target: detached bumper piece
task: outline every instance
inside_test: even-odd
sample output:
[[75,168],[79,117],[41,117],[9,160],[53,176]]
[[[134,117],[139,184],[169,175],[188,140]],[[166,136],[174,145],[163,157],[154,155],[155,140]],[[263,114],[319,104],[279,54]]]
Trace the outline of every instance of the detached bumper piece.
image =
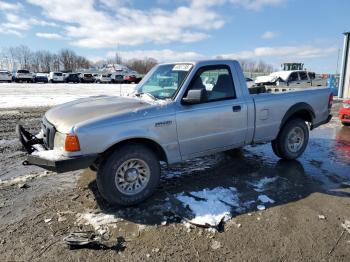
[[97,154],[91,155],[87,155],[75,157],[63,157],[56,160],[48,159],[38,155],[32,154],[32,153],[37,151],[34,145],[41,145],[43,149],[45,146],[43,140],[36,137],[24,129],[21,125],[17,125],[16,128],[17,135],[21,143],[28,154],[27,159],[22,164],[26,166],[29,165],[33,165],[38,166],[45,169],[59,173],[77,170],[86,168],[90,166],[94,163],[98,156]]

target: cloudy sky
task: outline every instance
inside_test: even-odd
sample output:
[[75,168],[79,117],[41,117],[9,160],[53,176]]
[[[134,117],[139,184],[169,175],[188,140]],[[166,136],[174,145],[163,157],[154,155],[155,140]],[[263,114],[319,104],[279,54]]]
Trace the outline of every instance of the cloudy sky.
[[250,59],[263,61],[274,64],[277,69],[282,61],[303,61],[307,67],[318,72],[336,72],[339,51],[342,47],[342,33],[350,29],[350,22],[348,13],[350,9],[350,1],[344,0],[324,1],[312,0],[147,0],[23,0],[0,0],[0,47],[24,44],[34,50],[41,49],[56,51],[62,48],[70,48],[92,60],[96,60],[114,55],[117,50],[124,58],[153,57],[160,61],[191,60],[217,57]]

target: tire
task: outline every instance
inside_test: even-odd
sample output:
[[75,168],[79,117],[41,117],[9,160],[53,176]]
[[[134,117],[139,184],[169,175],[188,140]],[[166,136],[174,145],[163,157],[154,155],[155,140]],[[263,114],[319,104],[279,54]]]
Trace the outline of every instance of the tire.
[[[123,206],[129,206],[137,204],[147,199],[153,194],[159,183],[160,179],[160,166],[159,161],[155,153],[143,145],[135,144],[130,144],[117,149],[104,160],[100,165],[97,174],[97,186],[103,198],[111,204],[115,204]],[[137,165],[143,167],[140,169],[131,167],[127,164],[134,165],[136,160]],[[132,182],[127,182],[127,173],[129,170],[131,178]],[[119,183],[119,187],[116,181],[120,177]],[[127,169],[123,171],[123,167],[127,166]],[[134,182],[139,180],[139,184]],[[145,178],[144,182],[140,181]],[[137,172],[141,170],[143,170],[143,172]],[[134,183],[134,186],[129,186]],[[137,185],[140,188],[136,188]]]
[[281,158],[281,154],[279,153],[276,140],[273,140],[271,143],[272,149],[274,153],[277,157]]
[[342,125],[346,126],[350,126],[350,123],[344,122],[342,122]]
[[302,155],[306,148],[308,143],[309,137],[309,131],[308,127],[305,122],[305,121],[299,118],[293,118],[286,123],[283,127],[275,141],[272,141],[272,148],[275,154],[279,157],[283,159],[290,160],[295,159]]

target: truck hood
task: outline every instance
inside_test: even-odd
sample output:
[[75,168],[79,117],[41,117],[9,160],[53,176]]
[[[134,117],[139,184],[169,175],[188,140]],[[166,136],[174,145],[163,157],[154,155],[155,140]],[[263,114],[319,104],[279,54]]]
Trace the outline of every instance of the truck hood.
[[57,131],[64,133],[69,133],[75,125],[85,121],[109,115],[117,115],[133,111],[137,109],[143,109],[152,106],[152,104],[136,98],[105,96],[100,96],[96,97],[92,97],[80,99],[57,106],[47,111],[45,117],[50,123],[54,125]]

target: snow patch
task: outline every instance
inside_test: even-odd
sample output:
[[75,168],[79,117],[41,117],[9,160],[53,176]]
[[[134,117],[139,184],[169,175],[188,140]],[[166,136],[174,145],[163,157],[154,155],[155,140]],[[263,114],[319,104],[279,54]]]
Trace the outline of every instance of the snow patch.
[[63,151],[59,150],[43,150],[41,151],[34,151],[32,154],[32,155],[37,156],[44,159],[51,161],[57,161],[62,160],[66,158],[63,154]]
[[258,205],[257,208],[258,210],[262,211],[266,209],[267,208],[263,205]]
[[174,196],[192,211],[195,217],[188,221],[193,224],[207,226],[218,226],[221,221],[225,221],[231,218],[231,208],[239,208],[239,200],[237,190],[233,187],[227,188],[220,187],[212,189],[205,189],[201,191],[195,192],[190,192],[189,194],[183,193],[178,194]]
[[85,225],[91,225],[97,232],[101,233],[104,231],[104,227],[107,226],[112,225],[116,226],[115,224],[123,220],[124,219],[116,217],[114,214],[96,213],[98,214],[92,213],[84,213],[82,214],[77,214],[77,219],[78,223],[86,222],[85,223]]
[[259,195],[258,198],[259,201],[263,203],[270,203],[272,204],[276,202],[267,196],[265,195]]
[[136,84],[110,84],[112,85],[99,84],[30,84],[4,83],[0,85],[0,108],[11,108],[34,107],[48,107],[72,101],[78,99],[87,97],[104,95],[115,96],[126,96],[135,91]]
[[350,233],[350,221],[348,220],[346,220],[341,224],[344,229],[349,233]]
[[26,182],[35,178],[45,177],[50,175],[54,173],[47,171],[46,171],[42,173],[31,174],[25,175],[18,177],[6,180],[1,180],[0,178],[0,185],[14,185],[20,183]]
[[39,144],[35,144],[31,146],[38,151],[42,151],[46,150],[43,145]]
[[0,147],[5,147],[10,146],[15,144],[19,144],[19,140],[17,139],[12,139],[8,140],[4,139],[1,139],[0,142]]
[[269,184],[273,183],[274,182],[278,179],[278,177],[274,177],[268,178],[269,177],[265,177],[257,181],[253,182],[248,182],[249,184],[253,186],[255,191],[257,192],[261,192],[265,191],[265,187]]

